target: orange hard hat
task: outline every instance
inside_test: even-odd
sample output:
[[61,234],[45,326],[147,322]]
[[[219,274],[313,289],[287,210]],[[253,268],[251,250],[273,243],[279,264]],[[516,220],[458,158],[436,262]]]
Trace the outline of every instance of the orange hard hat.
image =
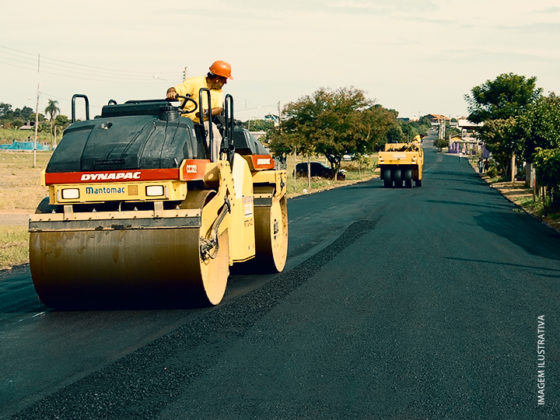
[[224,61],[218,60],[213,63],[209,68],[210,72],[216,75],[227,78],[233,80],[233,78],[231,75],[231,65],[228,63]]

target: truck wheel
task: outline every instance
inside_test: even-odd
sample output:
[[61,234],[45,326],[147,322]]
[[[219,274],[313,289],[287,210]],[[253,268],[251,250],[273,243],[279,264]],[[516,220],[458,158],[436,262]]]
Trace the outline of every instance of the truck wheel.
[[392,186],[392,178],[391,171],[388,167],[383,170],[382,177],[384,183],[384,187],[387,188],[393,187]]
[[395,183],[395,187],[398,188],[402,187],[402,170],[399,168],[394,168],[392,172],[392,177]]
[[412,169],[405,169],[404,176],[405,184],[406,188],[412,188]]

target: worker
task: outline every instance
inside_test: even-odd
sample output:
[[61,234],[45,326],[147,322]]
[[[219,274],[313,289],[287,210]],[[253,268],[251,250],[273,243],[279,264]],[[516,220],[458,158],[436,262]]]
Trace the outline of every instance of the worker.
[[[204,88],[209,88],[212,107],[212,116],[222,115],[224,99],[222,89],[229,79],[233,80],[230,64],[224,61],[219,60],[212,63],[206,76],[197,76],[189,78],[174,87],[170,87],[167,91],[167,98],[171,100],[175,100],[177,95],[185,96],[189,95],[199,106],[197,112],[187,113],[194,109],[195,105],[189,101],[185,107],[186,112],[182,115],[191,119],[196,123],[200,123],[200,113],[204,112],[203,119],[204,125],[207,131],[209,129],[207,96],[203,93],[202,100],[202,107],[198,104],[199,98],[199,89]],[[214,154],[219,160],[219,153],[222,137],[217,127],[213,123],[214,150]]]

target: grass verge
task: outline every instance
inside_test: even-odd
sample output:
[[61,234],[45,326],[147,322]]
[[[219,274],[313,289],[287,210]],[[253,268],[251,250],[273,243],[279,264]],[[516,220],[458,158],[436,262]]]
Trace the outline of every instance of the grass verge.
[[28,245],[29,235],[27,226],[17,226],[7,225],[5,226],[0,226],[0,270],[7,269],[17,265],[23,264],[28,262]]
[[[532,189],[526,186],[524,181],[516,181],[512,182],[504,181],[500,176],[492,177],[482,174],[481,177],[493,188],[497,190],[509,200],[527,212],[560,232],[560,213],[550,213],[545,216],[542,200],[538,197],[534,195]],[[476,159],[470,159],[469,162],[475,171],[478,172],[476,165]]]
[[37,164],[33,168],[33,153],[24,151],[0,151],[0,178],[2,181],[2,187],[0,190],[0,211],[27,211],[34,210],[39,202],[48,194],[47,189],[40,185],[41,179],[41,171],[45,168],[52,152],[36,152],[36,158]]

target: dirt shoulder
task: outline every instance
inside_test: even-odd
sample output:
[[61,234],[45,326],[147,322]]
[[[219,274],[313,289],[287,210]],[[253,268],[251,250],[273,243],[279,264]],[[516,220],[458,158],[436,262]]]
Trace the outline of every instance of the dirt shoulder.
[[[560,233],[560,214],[555,214],[544,216],[542,214],[542,209],[535,201],[532,189],[526,186],[524,181],[504,182],[500,182],[496,181],[483,173],[481,177],[490,187],[500,192],[504,197],[524,211]],[[471,160],[471,164],[477,173],[479,172]]]
[[288,193],[287,196],[288,199],[310,194],[316,193],[324,191],[333,189],[365,182],[369,181],[375,178],[379,178],[379,171],[375,171],[374,175],[364,176],[363,178],[352,180],[337,181],[335,182],[330,180],[330,184],[320,186],[319,188],[304,189],[303,192],[293,193]]
[[30,213],[31,214],[35,211],[31,210],[21,210],[19,211],[0,212],[0,226],[26,226],[28,223]]

